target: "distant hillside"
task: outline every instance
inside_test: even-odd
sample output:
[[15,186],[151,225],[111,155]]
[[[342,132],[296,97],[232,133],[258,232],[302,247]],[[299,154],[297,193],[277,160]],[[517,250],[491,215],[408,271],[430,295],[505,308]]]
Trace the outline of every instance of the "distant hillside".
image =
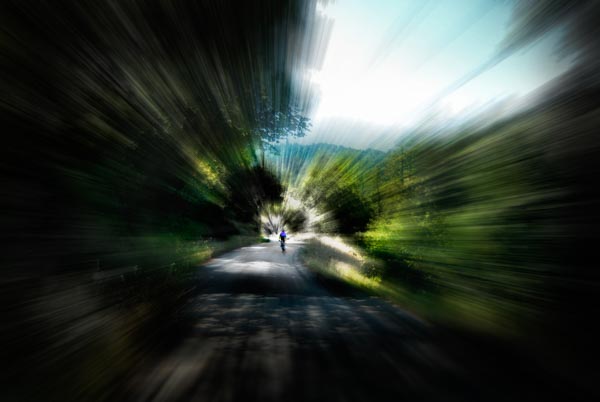
[[321,143],[307,145],[295,144],[282,144],[276,147],[275,152],[269,152],[266,159],[268,165],[285,183],[293,185],[297,184],[298,180],[302,178],[306,168],[312,163],[318,160],[326,160],[335,156],[343,156],[357,162],[363,163],[366,166],[373,166],[381,162],[385,157],[387,153],[381,151],[372,149],[360,150],[337,145]]

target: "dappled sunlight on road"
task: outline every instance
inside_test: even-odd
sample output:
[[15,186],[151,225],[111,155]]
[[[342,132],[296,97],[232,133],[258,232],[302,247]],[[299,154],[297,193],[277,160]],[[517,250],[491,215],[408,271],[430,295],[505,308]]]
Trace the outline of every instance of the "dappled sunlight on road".
[[[226,265],[221,265],[226,261],[220,261],[218,258],[213,264],[220,264],[214,271],[220,272],[235,273],[239,273],[243,272],[248,273],[262,273],[260,272],[268,273],[268,272],[276,269],[280,269],[286,265],[269,262],[264,261],[248,262],[231,262]],[[211,267],[211,264],[206,267]]]
[[[497,393],[497,397],[490,398],[486,387],[489,381],[502,382],[506,365],[514,363],[514,357],[492,348],[483,349],[498,365],[492,372],[482,371],[478,354],[483,353],[481,346],[462,342],[384,300],[359,293],[340,293],[300,264],[297,258],[298,248],[290,248],[290,253],[282,254],[275,242],[243,248],[214,259],[198,270],[198,294],[187,307],[189,328],[186,334],[170,352],[155,357],[136,373],[130,384],[131,399],[139,401],[219,400],[224,402],[246,400],[269,401],[385,401],[391,395],[413,401],[485,400],[497,401],[515,398],[521,390],[520,384]],[[524,373],[528,373],[528,364],[523,366]]]
[[136,376],[134,394],[140,395],[139,401],[182,400],[193,398],[228,401],[245,399],[266,401],[339,400],[360,400],[379,393],[377,383],[384,381],[400,395],[421,395],[428,392],[423,386],[433,371],[452,375],[453,364],[428,341],[426,324],[375,297],[337,297],[320,286],[306,269],[298,265],[293,253],[286,255],[279,254],[275,243],[264,246],[248,247],[214,260],[201,269],[199,280],[202,292],[188,308],[193,322],[190,333],[170,355]]

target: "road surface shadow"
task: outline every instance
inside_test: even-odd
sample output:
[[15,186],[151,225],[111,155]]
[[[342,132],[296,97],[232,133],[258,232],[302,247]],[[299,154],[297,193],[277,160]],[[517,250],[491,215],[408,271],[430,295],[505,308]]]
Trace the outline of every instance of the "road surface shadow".
[[199,271],[197,295],[188,306],[189,325],[176,347],[136,374],[133,378],[127,399],[141,401],[492,401],[577,400],[577,393],[549,377],[535,365],[503,346],[428,325],[417,318],[378,298],[345,291],[341,295],[331,291],[337,286],[324,288],[314,275],[298,263],[295,253],[300,245],[290,244],[286,254],[277,253],[274,244],[242,249],[213,260]]

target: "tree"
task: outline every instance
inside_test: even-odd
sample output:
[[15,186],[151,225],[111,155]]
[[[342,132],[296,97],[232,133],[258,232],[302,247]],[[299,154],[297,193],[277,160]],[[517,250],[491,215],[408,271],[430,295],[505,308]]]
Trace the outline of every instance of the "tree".
[[265,152],[267,149],[274,152],[278,151],[275,146],[283,139],[291,137],[296,138],[304,137],[311,126],[310,119],[304,116],[299,108],[294,105],[286,105],[282,107],[276,107],[267,97],[263,96],[257,103],[255,117],[255,128],[254,132],[260,142],[262,154],[262,167],[265,168]]

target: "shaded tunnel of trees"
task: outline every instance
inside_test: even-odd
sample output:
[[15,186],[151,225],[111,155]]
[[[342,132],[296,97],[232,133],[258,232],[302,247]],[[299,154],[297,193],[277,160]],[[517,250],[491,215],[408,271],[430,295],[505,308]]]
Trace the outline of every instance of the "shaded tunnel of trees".
[[[152,1],[143,2],[65,1],[59,9],[48,3],[5,1],[0,7],[2,34],[0,84],[3,88],[0,211],[3,277],[0,293],[3,308],[2,361],[14,371],[3,379],[3,387],[16,390],[29,375],[39,378],[41,393],[58,400],[66,388],[90,383],[82,400],[95,397],[134,366],[145,346],[167,341],[169,329],[182,323],[181,306],[193,291],[194,269],[215,254],[260,241],[263,210],[286,215],[290,229],[342,236],[379,263],[364,266],[364,275],[406,290],[400,302],[445,325],[510,334],[530,346],[538,342],[556,347],[573,333],[577,333],[576,358],[589,358],[597,340],[591,309],[598,294],[597,264],[588,258],[598,239],[598,134],[600,90],[597,43],[581,50],[586,57],[542,94],[543,101],[520,114],[494,124],[465,126],[440,135],[425,130],[410,133],[388,151],[358,150],[326,144],[284,144],[282,140],[306,135],[310,127],[311,93],[293,72],[316,67],[316,55],[307,50],[317,39],[307,27],[324,24],[312,1]],[[281,206],[292,191],[305,208],[286,210]],[[309,227],[308,210],[325,214]],[[60,385],[50,373],[56,370],[64,370]],[[72,342],[62,345],[67,333]]]

